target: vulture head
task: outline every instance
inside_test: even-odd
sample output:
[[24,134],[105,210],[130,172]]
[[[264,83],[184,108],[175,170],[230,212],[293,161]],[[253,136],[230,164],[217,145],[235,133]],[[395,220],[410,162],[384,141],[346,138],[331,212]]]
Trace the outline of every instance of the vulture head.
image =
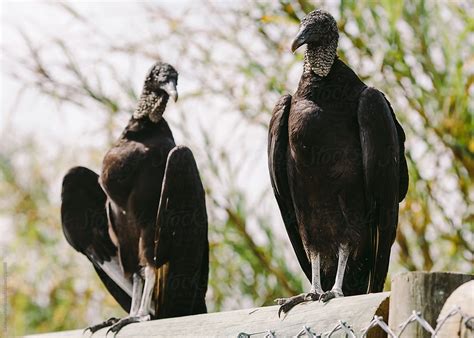
[[291,47],[292,52],[294,52],[300,47],[305,44],[308,44],[308,47],[328,46],[332,44],[338,45],[337,44],[339,37],[337,24],[333,16],[328,12],[318,9],[307,14],[302,20],[300,24],[300,29],[293,41]]
[[157,62],[151,68],[145,80],[143,91],[133,116],[138,119],[148,117],[153,122],[158,122],[161,118],[169,98],[171,96],[175,102],[178,98],[177,87],[178,73],[171,65],[161,62]]

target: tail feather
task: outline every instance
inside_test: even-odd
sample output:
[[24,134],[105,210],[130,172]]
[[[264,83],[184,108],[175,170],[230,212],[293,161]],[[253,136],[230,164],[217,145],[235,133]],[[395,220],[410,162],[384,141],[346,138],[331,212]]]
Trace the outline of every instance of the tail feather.
[[160,313],[160,309],[161,309],[164,303],[165,296],[166,290],[166,282],[168,277],[169,267],[169,263],[165,263],[154,271],[156,271],[156,281],[155,286],[154,295],[153,299],[155,300],[155,317],[159,318]]

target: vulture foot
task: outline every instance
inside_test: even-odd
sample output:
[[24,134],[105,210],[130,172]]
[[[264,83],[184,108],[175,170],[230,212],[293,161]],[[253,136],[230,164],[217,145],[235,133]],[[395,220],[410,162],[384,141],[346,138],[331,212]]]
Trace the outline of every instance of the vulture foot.
[[114,337],[122,328],[130,324],[148,321],[150,320],[150,315],[138,315],[136,316],[132,316],[126,317],[122,319],[117,322],[111,327],[109,329],[106,334],[106,337],[110,331],[111,332],[114,333]]
[[344,295],[341,290],[333,289],[333,290],[325,292],[321,295],[320,300],[321,301],[324,303],[325,303],[334,298],[344,297]]
[[97,331],[105,327],[107,327],[116,323],[121,319],[113,317],[99,324],[88,327],[85,330],[84,328],[83,334],[84,334],[88,331],[89,331],[93,334]]
[[303,293],[299,295],[288,298],[279,298],[274,301],[279,305],[281,305],[279,310],[278,313],[279,318],[282,311],[285,314],[289,312],[293,307],[301,303],[308,301],[316,301],[320,298],[320,294],[311,292],[307,293]]

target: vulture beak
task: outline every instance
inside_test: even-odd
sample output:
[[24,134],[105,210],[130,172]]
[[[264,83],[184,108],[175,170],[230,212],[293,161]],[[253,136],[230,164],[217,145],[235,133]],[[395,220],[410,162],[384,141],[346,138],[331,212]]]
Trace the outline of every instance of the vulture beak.
[[160,84],[160,88],[166,92],[169,96],[173,98],[174,101],[176,102],[178,98],[177,88],[177,84],[175,80],[171,80],[161,85]]
[[293,40],[291,46],[291,50],[294,54],[296,50],[304,44],[306,43],[306,32],[305,27],[301,27],[295,38]]

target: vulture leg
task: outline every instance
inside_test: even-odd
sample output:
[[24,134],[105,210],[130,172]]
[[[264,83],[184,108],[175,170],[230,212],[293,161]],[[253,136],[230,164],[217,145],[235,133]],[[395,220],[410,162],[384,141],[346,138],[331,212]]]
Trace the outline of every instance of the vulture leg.
[[129,316],[134,316],[138,313],[140,306],[140,301],[142,297],[143,287],[143,280],[140,275],[139,273],[134,273],[133,276],[133,283],[132,298],[132,302],[130,311]]
[[348,244],[339,246],[338,260],[338,264],[336,276],[335,283],[331,290],[326,292],[321,295],[320,299],[322,302],[326,302],[333,298],[341,297],[345,296],[342,291],[343,279],[350,251]]
[[122,319],[113,324],[106,333],[113,332],[115,336],[122,328],[130,324],[147,321],[151,319],[149,310],[151,306],[153,289],[155,282],[155,268],[148,266],[144,267],[145,282],[143,286],[143,279],[137,272],[133,276],[133,284],[132,303],[129,316]]
[[152,299],[153,290],[155,285],[156,279],[156,273],[154,268],[150,266],[145,266],[145,283],[143,291],[143,295],[141,301],[140,307],[138,311],[138,316],[145,316],[150,318],[149,311],[151,305]]
[[274,300],[281,306],[279,310],[278,315],[280,316],[281,312],[287,313],[296,305],[306,301],[317,301],[320,297],[323,292],[321,285],[320,274],[320,254],[312,255],[311,263],[312,273],[312,283],[310,292],[301,294],[293,297],[287,298],[281,298]]
[[[138,313],[140,306],[140,302],[143,289],[143,280],[139,274],[133,273],[133,279],[132,300],[131,304],[129,317],[134,316]],[[82,332],[84,333],[89,330],[93,335],[97,331],[103,328],[113,325],[112,327],[121,322],[128,317],[121,319],[113,317],[99,324],[87,328]]]
[[318,253],[311,259],[312,273],[312,285],[310,293],[317,294],[319,299],[320,296],[323,292],[321,284],[320,267],[320,254]]

